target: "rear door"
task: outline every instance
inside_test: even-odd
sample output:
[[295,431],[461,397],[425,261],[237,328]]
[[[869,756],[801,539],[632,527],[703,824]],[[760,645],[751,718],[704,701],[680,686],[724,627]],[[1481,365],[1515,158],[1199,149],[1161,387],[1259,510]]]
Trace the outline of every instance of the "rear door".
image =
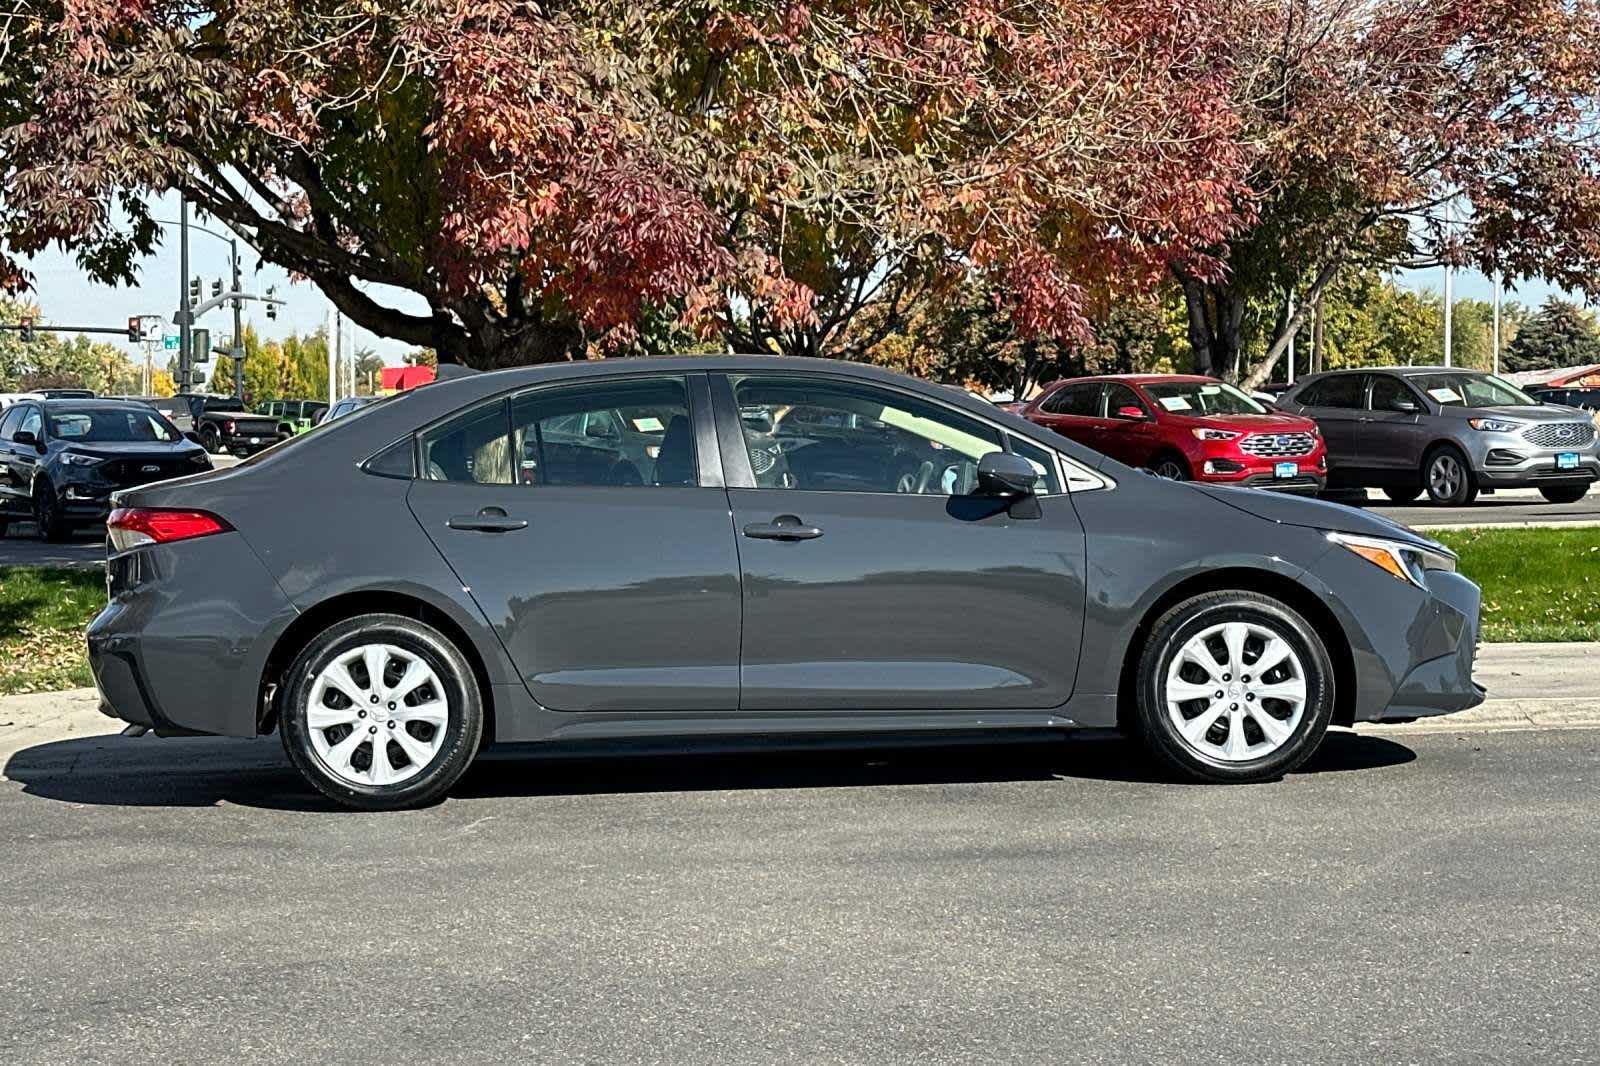
[[19,483],[17,476],[16,446],[12,440],[13,433],[19,428],[27,405],[21,402],[11,407],[0,420],[0,513],[16,514],[25,512],[27,497],[26,486]]
[[[719,429],[743,577],[742,709],[751,710],[850,710],[917,711],[1055,707],[1072,695],[1084,612],[1084,535],[1052,453],[916,393],[826,374],[770,372],[713,377]],[[974,494],[977,458],[1004,446],[1028,457],[1046,475],[1037,516],[1012,515],[1003,501]]]
[[1295,397],[1304,414],[1316,421],[1323,435],[1332,472],[1354,472],[1362,466],[1359,441],[1366,416],[1366,391],[1368,375],[1356,373],[1338,373],[1314,381]]
[[1103,409],[1103,385],[1099,380],[1069,383],[1059,388],[1043,401],[1035,411],[1033,420],[1060,434],[1087,446],[1098,449]]
[[[738,560],[709,417],[704,374],[634,376],[546,386],[479,406],[421,434],[418,473],[408,497],[413,513],[491,622],[531,693],[545,707],[560,711],[731,711],[737,707],[741,601]],[[599,437],[573,436],[570,425],[597,411],[618,412],[631,432],[652,439],[637,457]]]

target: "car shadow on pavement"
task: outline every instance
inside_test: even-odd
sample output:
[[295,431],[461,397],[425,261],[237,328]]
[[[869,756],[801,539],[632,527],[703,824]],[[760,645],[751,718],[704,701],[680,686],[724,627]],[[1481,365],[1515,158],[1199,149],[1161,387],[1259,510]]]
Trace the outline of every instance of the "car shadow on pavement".
[[[1163,772],[1132,742],[1110,734],[1066,739],[907,740],[776,748],[746,741],[735,750],[665,749],[658,745],[642,753],[622,745],[571,750],[516,747],[488,751],[450,793],[455,798],[526,797],[761,789],[795,789],[1078,780],[1173,786],[1181,782]],[[248,740],[218,738],[130,739],[112,735],[55,741],[20,750],[5,763],[4,777],[21,784],[26,795],[86,805],[201,807],[227,803],[278,810],[332,811],[341,809],[306,786],[290,766],[275,738]],[[1334,729],[1300,774],[1370,770],[1406,764],[1417,757],[1409,747],[1385,738]]]

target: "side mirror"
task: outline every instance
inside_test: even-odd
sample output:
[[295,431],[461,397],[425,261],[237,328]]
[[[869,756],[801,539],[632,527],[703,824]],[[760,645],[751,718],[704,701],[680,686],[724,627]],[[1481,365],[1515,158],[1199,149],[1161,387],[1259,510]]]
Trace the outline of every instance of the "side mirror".
[[979,461],[977,471],[977,489],[979,494],[991,496],[1033,496],[1041,476],[1031,462],[1018,454],[995,451],[984,455]]
[[1410,399],[1401,398],[1391,401],[1390,406],[1392,410],[1403,413],[1416,413],[1421,409],[1415,401]]
[[1139,407],[1131,405],[1126,405],[1118,408],[1114,412],[1113,417],[1120,420],[1135,421],[1141,421],[1145,420],[1146,416],[1145,412]]
[[39,447],[39,440],[34,432],[26,430],[18,430],[14,435],[13,439],[16,444],[24,446]]

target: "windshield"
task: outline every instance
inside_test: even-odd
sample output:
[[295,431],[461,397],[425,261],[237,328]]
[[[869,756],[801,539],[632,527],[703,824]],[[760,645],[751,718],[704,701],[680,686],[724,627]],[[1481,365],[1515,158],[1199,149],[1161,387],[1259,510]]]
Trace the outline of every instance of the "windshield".
[[1538,406],[1538,401],[1509,383],[1495,376],[1479,373],[1452,373],[1442,372],[1411,377],[1410,381],[1421,389],[1432,399],[1441,405],[1480,408],[1502,406]]
[[1238,414],[1265,414],[1267,408],[1233,386],[1220,382],[1180,382],[1149,383],[1142,385],[1143,390],[1169,413],[1189,415]]
[[181,434],[159,413],[147,408],[108,409],[53,411],[49,413],[49,431],[51,436],[67,442],[97,443],[120,442],[151,442],[172,443],[181,439]]

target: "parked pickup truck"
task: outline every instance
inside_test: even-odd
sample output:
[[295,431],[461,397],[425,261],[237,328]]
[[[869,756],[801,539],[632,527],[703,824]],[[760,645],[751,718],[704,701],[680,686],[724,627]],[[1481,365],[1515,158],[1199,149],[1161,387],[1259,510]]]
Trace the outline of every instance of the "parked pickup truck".
[[150,399],[145,401],[163,413],[184,433],[191,434],[212,454],[229,453],[242,458],[270,447],[291,434],[284,432],[277,417],[245,411],[237,398],[198,394],[182,394],[170,397]]

